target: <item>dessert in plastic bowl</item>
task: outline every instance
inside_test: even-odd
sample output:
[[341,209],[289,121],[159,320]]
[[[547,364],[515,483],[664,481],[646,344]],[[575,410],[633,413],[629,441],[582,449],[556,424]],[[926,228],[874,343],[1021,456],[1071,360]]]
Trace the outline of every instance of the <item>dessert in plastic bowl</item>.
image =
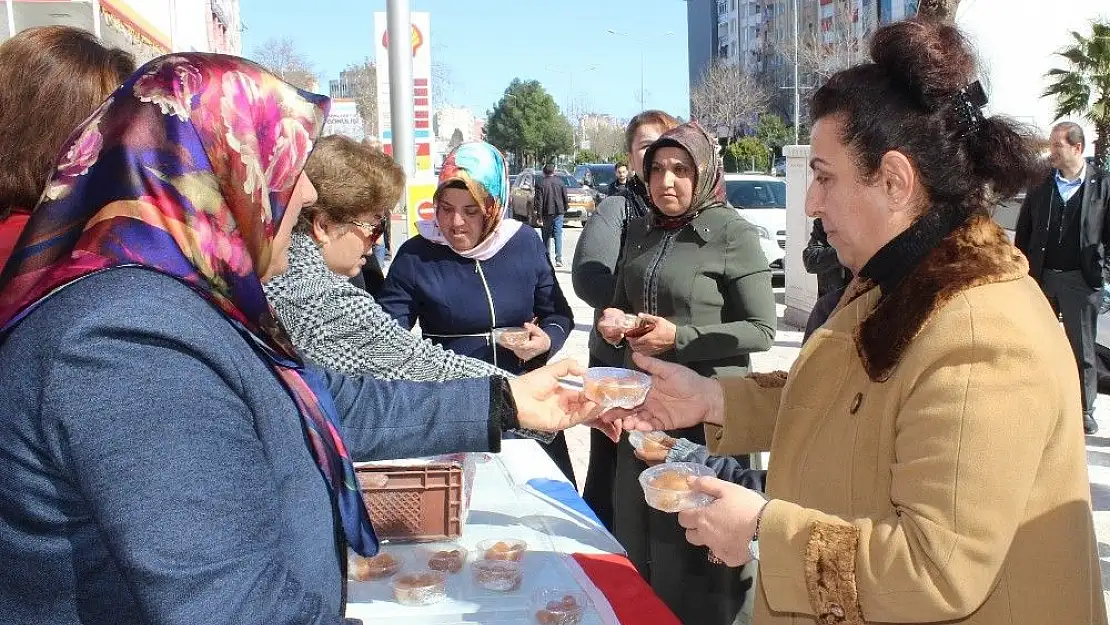
[[636,449],[642,452],[662,452],[670,449],[670,445],[674,445],[674,439],[661,431],[646,432],[636,431],[629,432],[629,443]]
[[530,334],[528,329],[523,327],[515,327],[511,328],[498,328],[493,331],[494,337],[494,341],[499,345],[508,349],[522,346],[528,341]]
[[479,559],[472,563],[472,569],[475,582],[484,589],[501,592],[508,592],[516,590],[520,587],[523,577],[523,564],[519,561],[495,559]]
[[348,565],[348,577],[353,580],[360,581],[370,581],[384,579],[394,575],[402,566],[404,559],[398,555],[383,551],[373,557],[364,557],[356,555],[349,556]]
[[450,574],[455,574],[461,571],[467,559],[468,551],[464,548],[455,544],[422,545],[419,549],[420,553],[420,561],[433,571],[438,571]]
[[587,595],[579,590],[555,589],[539,589],[532,595],[532,608],[536,622],[542,625],[576,625],[581,622],[584,615],[590,604]]
[[644,492],[645,499],[649,506],[664,512],[674,512],[706,506],[713,502],[713,497],[693,491],[687,482],[689,477],[710,476],[714,475],[713,470],[702,464],[679,462],[677,463],[663,463],[644,470],[638,477]]
[[527,542],[517,539],[489,539],[481,541],[477,544],[477,548],[478,552],[475,556],[481,559],[492,560],[505,560],[517,562],[521,561],[527,549]]
[[651,386],[651,378],[647,374],[628,369],[608,367],[594,367],[587,370],[584,376],[584,392],[587,398],[606,408],[618,407],[628,409],[634,408],[643,403]]
[[446,597],[446,574],[439,571],[424,570],[396,575],[390,583],[395,600],[402,605],[413,606],[423,606],[439,602]]

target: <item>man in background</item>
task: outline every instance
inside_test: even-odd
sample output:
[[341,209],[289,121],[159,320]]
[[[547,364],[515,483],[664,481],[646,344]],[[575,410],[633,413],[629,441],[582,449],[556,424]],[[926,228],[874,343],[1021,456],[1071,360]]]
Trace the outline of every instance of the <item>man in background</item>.
[[569,202],[566,187],[561,177],[555,175],[555,167],[549,163],[543,169],[544,176],[535,193],[534,208],[543,218],[543,228],[542,228],[544,248],[550,253],[549,241],[554,237],[555,259],[555,267],[561,268],[563,264],[562,245],[562,235],[563,217],[567,210]]
[[627,165],[622,162],[617,162],[614,166],[616,178],[609,186],[608,195],[620,195],[626,190],[629,176],[629,170]]
[[1050,138],[1050,163],[1054,169],[1042,183],[1029,191],[1021,207],[1015,233],[1015,244],[1028,258],[1031,276],[1036,279],[1061,318],[1076,359],[1080,375],[1084,430],[1089,435],[1097,433],[1098,425],[1093,416],[1097,394],[1097,372],[1095,347],[1098,313],[1107,311],[1104,302],[1109,295],[1110,267],[1105,249],[1110,243],[1105,215],[1110,207],[1110,174],[1086,163],[1083,155],[1085,139],[1081,126],[1071,122],[1062,122],[1053,128]]

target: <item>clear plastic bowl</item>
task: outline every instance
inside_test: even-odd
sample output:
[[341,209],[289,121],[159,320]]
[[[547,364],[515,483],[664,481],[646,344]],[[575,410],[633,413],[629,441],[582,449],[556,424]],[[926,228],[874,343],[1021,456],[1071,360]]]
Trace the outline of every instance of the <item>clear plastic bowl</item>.
[[499,345],[507,349],[523,346],[528,340],[530,335],[527,328],[519,327],[511,328],[498,328],[493,331],[494,341]]
[[405,573],[394,577],[390,584],[396,601],[402,605],[413,606],[423,606],[433,604],[443,600],[446,596],[446,576],[443,572],[428,570]]
[[502,539],[489,539],[481,541],[477,544],[477,548],[476,559],[497,560],[520,562],[523,558],[527,549],[527,542],[517,539],[506,538]]
[[535,621],[541,625],[576,625],[580,623],[590,604],[588,596],[583,592],[577,589],[538,589],[533,594],[531,604]]
[[643,373],[628,369],[609,367],[594,367],[587,370],[584,376],[584,390],[586,397],[602,406],[610,408],[616,407],[631,409],[643,403],[651,387],[651,377]]
[[523,565],[520,561],[479,559],[472,563],[472,570],[475,582],[484,589],[500,592],[508,592],[516,590],[520,587],[523,577]]
[[434,571],[438,571],[450,574],[457,574],[462,570],[467,560],[468,552],[465,548],[453,543],[440,543],[429,545],[423,545],[418,548],[419,562]]
[[648,468],[640,474],[639,479],[648,505],[663,512],[675,512],[707,506],[713,501],[713,497],[691,490],[687,482],[687,477],[714,476],[713,470],[702,464],[680,462],[678,463],[664,463]]
[[351,554],[348,559],[348,578],[357,581],[371,581],[385,579],[392,576],[402,568],[405,560],[403,556],[395,553],[382,551],[378,555],[368,558]]
[[645,320],[634,314],[625,314],[616,319],[615,326],[625,330],[633,330],[639,328],[645,324]]
[[669,439],[673,441],[673,438],[669,436],[664,432],[659,431],[649,432],[633,431],[629,433],[629,443],[636,449],[642,452],[647,448],[648,451],[661,451],[667,448],[662,443]]

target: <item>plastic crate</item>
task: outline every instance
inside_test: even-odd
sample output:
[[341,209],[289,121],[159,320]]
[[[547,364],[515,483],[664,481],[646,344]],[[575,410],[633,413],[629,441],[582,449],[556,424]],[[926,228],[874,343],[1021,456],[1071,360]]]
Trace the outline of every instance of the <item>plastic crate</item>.
[[356,466],[356,473],[370,519],[379,538],[397,541],[436,541],[454,539],[461,535],[466,516],[465,484],[464,467],[456,462],[422,464],[414,466]]

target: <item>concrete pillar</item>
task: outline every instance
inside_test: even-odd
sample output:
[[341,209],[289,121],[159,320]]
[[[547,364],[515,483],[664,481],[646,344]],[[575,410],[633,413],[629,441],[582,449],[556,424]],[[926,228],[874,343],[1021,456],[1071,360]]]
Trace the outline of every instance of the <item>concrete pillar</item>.
[[809,315],[817,299],[817,283],[815,275],[807,273],[802,263],[802,251],[808,242],[812,221],[805,214],[805,202],[806,192],[811,180],[811,172],[809,168],[810,146],[806,145],[784,146],[783,152],[787,160],[787,225],[785,268],[785,302],[786,308],[784,316],[786,323],[798,328],[804,328]]

